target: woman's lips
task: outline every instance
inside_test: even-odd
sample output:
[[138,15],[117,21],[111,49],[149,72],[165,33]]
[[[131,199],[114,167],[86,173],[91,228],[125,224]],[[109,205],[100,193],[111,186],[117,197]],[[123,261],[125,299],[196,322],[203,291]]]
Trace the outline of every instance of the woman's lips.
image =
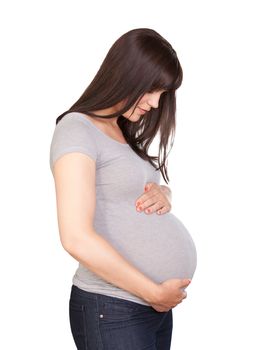
[[142,114],[145,114],[147,111],[139,107],[138,107]]

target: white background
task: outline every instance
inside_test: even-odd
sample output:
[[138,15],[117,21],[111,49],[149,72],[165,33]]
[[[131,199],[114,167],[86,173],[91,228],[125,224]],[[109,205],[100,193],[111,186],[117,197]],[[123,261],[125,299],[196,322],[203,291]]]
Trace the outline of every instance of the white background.
[[252,349],[272,350],[272,283],[273,185],[272,151],[273,147],[272,99],[273,63],[272,44],[273,24],[269,1],[140,1],[134,2],[48,1],[12,1],[1,3],[0,14],[1,50],[0,82],[1,88],[1,245],[0,349],[11,349],[75,349],[69,325],[68,304],[72,276],[78,264],[62,247],[58,236],[53,178],[49,166],[49,147],[57,116],[72,105],[91,81],[110,47],[124,33],[135,28],[146,27],[155,29],[173,45],[179,57],[184,73],[183,84],[177,92],[177,128],[175,142],[169,158],[170,187],[173,192],[173,212],[181,219],[191,234],[197,246],[198,264],[192,283],[188,288],[188,297],[173,310],[174,320],[172,350],[191,349],[223,350]]

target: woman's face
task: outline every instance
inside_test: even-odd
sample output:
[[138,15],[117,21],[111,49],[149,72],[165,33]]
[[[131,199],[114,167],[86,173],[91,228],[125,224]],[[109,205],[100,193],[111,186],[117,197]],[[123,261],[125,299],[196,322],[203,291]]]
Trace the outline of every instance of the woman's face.
[[153,108],[158,108],[160,96],[166,90],[162,89],[162,90],[152,92],[148,92],[137,102],[132,106],[129,110],[122,114],[123,116],[133,122],[134,122],[138,121],[140,117]]

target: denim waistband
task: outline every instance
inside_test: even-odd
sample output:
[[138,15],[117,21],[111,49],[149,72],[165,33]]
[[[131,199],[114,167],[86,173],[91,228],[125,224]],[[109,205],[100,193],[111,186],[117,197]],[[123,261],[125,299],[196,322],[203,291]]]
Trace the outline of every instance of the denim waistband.
[[152,306],[145,305],[128,300],[112,296],[86,291],[72,284],[71,288],[71,292],[76,294],[82,297],[93,300],[94,301],[98,301],[116,304],[126,304],[130,306],[139,307],[143,309],[153,309]]

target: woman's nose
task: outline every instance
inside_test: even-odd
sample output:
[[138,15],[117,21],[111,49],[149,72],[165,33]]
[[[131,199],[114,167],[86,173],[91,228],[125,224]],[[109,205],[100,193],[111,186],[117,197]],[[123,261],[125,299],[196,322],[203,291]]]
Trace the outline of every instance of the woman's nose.
[[160,91],[159,93],[155,92],[156,93],[151,94],[150,98],[149,96],[148,104],[153,108],[158,108],[158,105],[160,97]]

